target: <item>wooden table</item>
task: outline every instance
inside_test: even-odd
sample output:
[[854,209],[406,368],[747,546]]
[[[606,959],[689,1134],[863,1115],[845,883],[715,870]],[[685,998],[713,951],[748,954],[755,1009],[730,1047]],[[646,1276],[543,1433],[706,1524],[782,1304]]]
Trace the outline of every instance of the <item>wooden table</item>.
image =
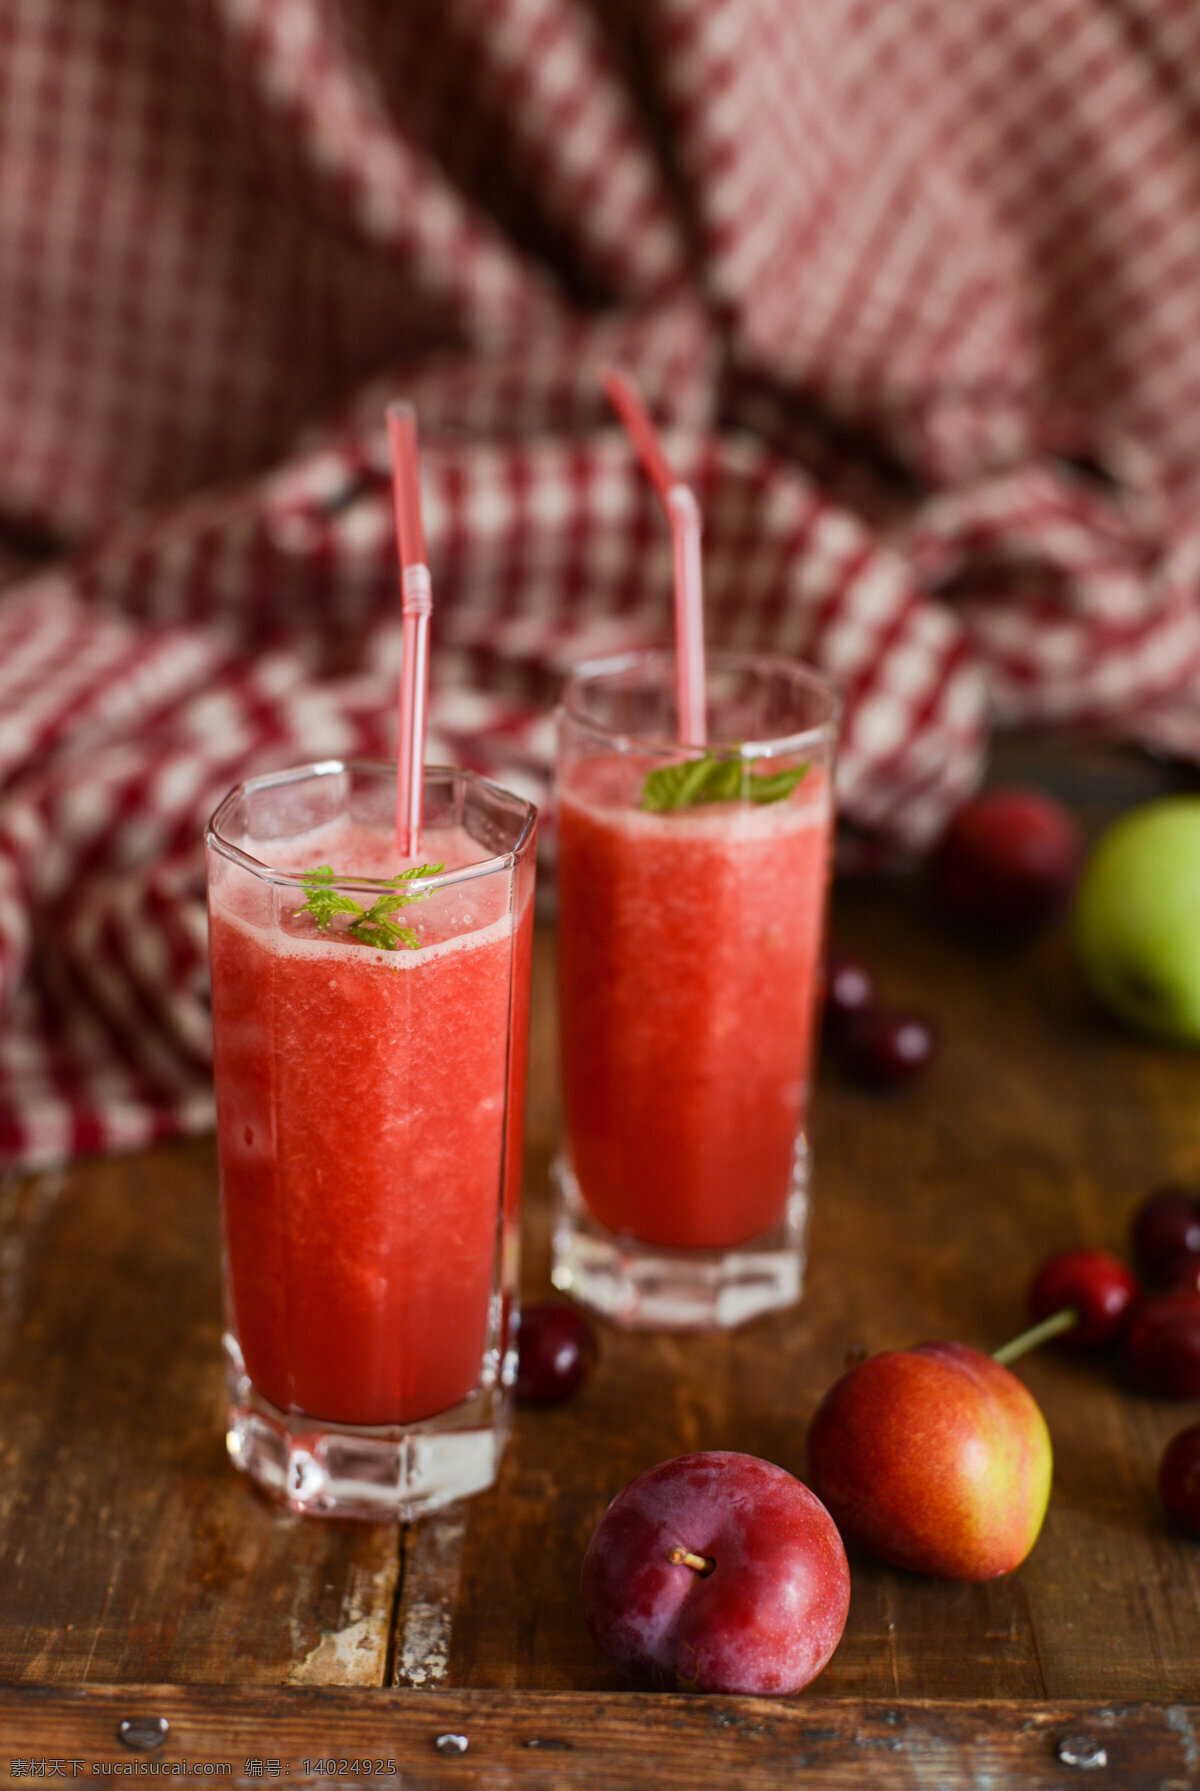
[[[802,1474],[805,1422],[848,1353],[946,1335],[991,1348],[1022,1326],[1029,1273],[1045,1252],[1079,1243],[1122,1249],[1131,1206],[1155,1181],[1200,1177],[1200,1057],[1128,1038],[1093,1012],[1076,981],[1061,928],[1009,952],[983,950],[936,925],[917,879],[837,885],[834,931],[876,965],[886,997],[934,1008],[944,1028],[943,1056],[925,1083],[881,1097],[822,1067],[814,1113],[815,1205],[809,1290],[799,1309],[726,1336],[604,1335],[601,1367],[579,1397],[559,1410],[521,1412],[497,1489],[408,1530],[300,1520],[275,1510],[228,1466],[223,1452],[215,1156],[207,1139],[4,1184],[0,1245],[0,1778],[188,1765],[188,1776],[450,1786],[611,1787],[940,1786],[1200,1785],[1200,1546],[1165,1527],[1153,1485],[1162,1444],[1197,1408],[1132,1393],[1109,1366],[1045,1350],[1019,1369],[1045,1410],[1057,1448],[1054,1493],[1043,1537],[1015,1575],[979,1586],[925,1581],[854,1556],[852,1610],[843,1643],[818,1684],[791,1701],[697,1698],[630,1691],[595,1653],[578,1615],[577,1578],[585,1543],[608,1498],[642,1468],[681,1451],[714,1446],[755,1452]],[[547,1169],[557,1125],[549,935],[537,960],[526,1210],[526,1296],[547,1290]],[[1133,756],[1038,751],[1090,821],[1161,786],[1166,774]],[[128,1748],[117,1729],[163,1717],[170,1729],[149,1752]]]

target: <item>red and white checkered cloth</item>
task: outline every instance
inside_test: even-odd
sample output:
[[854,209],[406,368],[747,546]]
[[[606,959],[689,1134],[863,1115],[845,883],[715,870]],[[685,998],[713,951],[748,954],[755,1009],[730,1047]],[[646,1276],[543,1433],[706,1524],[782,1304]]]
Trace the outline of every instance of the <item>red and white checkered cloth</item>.
[[[918,850],[977,779],[994,723],[1080,722],[1200,756],[1200,9],[1177,0],[171,0],[0,0],[0,786],[0,1160],[27,1166],[204,1126],[212,1116],[199,835],[213,803],[245,773],[316,755],[391,750],[399,636],[382,405],[401,392],[418,405],[435,607],[431,751],[539,790],[549,748],[548,711],[564,666],[594,652],[664,638],[670,554],[660,514],[597,387],[605,362],[626,366],[669,429],[669,449],[703,503],[711,638],[808,657],[839,681],[848,697],[839,799],[857,828]],[[31,571],[33,543],[60,550]]]

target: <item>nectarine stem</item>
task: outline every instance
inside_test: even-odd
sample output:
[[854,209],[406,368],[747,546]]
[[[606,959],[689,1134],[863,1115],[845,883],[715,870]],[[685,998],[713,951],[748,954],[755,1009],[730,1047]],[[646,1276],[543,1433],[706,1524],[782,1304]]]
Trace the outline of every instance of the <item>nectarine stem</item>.
[[673,1565],[684,1565],[692,1569],[701,1577],[706,1577],[714,1571],[716,1563],[711,1559],[692,1552],[679,1545],[674,1545],[669,1549],[667,1558]]
[[1075,1307],[1066,1307],[1055,1313],[1023,1332],[1000,1348],[993,1352],[993,1360],[1002,1365],[1006,1365],[1043,1343],[1072,1329],[1080,1322],[1081,1314]]

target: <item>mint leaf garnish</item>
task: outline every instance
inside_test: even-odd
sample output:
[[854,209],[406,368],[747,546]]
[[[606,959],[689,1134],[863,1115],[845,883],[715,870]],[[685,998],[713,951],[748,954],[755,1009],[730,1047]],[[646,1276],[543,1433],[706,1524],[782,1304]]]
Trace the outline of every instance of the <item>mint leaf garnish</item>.
[[429,891],[401,887],[414,879],[437,874],[445,870],[445,863],[416,866],[389,880],[390,890],[377,898],[370,909],[330,887],[336,874],[331,866],[322,865],[300,874],[307,901],[294,914],[310,913],[321,930],[327,930],[335,915],[343,912],[355,916],[346,930],[348,936],[363,944],[383,950],[417,949],[420,939],[413,928],[396,924],[391,917],[401,908],[427,898]]
[[323,865],[302,873],[302,882],[307,898],[303,908],[294,911],[298,914],[306,911],[312,914],[318,926],[323,930],[328,928],[335,914],[342,912],[361,914],[362,909],[360,904],[328,887],[335,875],[332,866]]
[[759,804],[766,804],[785,799],[797,786],[808,770],[808,765],[806,761],[799,766],[774,773],[749,774],[746,793],[752,801]]
[[718,756],[706,751],[703,757],[657,768],[646,776],[640,800],[641,809],[655,812],[669,812],[696,805],[728,800],[747,799],[760,805],[783,800],[792,792],[808,770],[808,763],[771,773],[754,773],[750,762],[735,754]]

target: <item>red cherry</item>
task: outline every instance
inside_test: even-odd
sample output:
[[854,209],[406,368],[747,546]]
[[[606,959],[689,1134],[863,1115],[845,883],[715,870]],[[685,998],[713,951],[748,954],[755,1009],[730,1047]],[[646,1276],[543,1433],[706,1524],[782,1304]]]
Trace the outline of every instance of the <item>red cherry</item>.
[[1162,1280],[1170,1277],[1176,1259],[1200,1255],[1200,1201],[1195,1190],[1178,1183],[1168,1183],[1154,1190],[1145,1197],[1135,1212],[1132,1229],[1132,1243],[1136,1261],[1150,1280]]
[[1135,1377],[1146,1390],[1160,1394],[1183,1397],[1200,1394],[1200,1293],[1188,1288],[1173,1288],[1147,1296],[1134,1308],[1125,1332],[1125,1353]]
[[947,912],[971,924],[1013,935],[1045,922],[1063,906],[1077,877],[1081,854],[1079,834],[1072,817],[1060,803],[1042,791],[1014,786],[989,790],[964,804],[952,818],[932,855],[931,869],[935,893]]
[[1076,1348],[1099,1348],[1116,1340],[1139,1290],[1136,1279],[1126,1265],[1117,1258],[1099,1250],[1065,1250],[1047,1260],[1038,1271],[1030,1288],[1030,1306],[1033,1318],[1039,1322],[1066,1308],[1077,1308],[1081,1321],[1058,1340]]
[[935,1023],[928,1016],[912,1010],[875,1007],[860,1014],[847,1025],[844,1040],[846,1062],[852,1073],[861,1080],[880,1086],[909,1081],[924,1071],[937,1055],[938,1039]]
[[516,1401],[526,1405],[549,1405],[563,1402],[574,1393],[591,1372],[599,1355],[595,1329],[580,1309],[562,1302],[549,1301],[532,1305],[521,1312],[518,1333],[518,1366],[515,1387]]
[[1194,1422],[1175,1434],[1169,1441],[1161,1459],[1158,1477],[1160,1498],[1167,1513],[1175,1522],[1194,1533],[1200,1534],[1200,1423]]
[[860,961],[845,953],[836,950],[830,952],[825,970],[824,1003],[824,1023],[826,1031],[835,1036],[841,1036],[851,1021],[875,1005],[875,983],[870,970]]

